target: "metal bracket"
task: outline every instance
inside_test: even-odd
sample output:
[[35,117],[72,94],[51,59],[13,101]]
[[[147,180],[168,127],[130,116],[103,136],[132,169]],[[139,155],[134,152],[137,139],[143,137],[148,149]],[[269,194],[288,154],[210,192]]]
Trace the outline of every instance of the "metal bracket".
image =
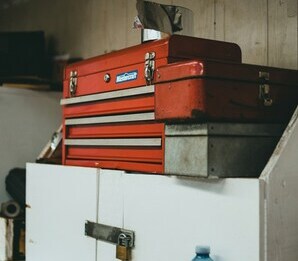
[[270,79],[270,73],[268,72],[260,71],[259,74],[259,79],[265,81],[269,81]]
[[103,241],[117,245],[121,243],[122,244],[123,243],[118,241],[125,238],[125,243],[128,247],[132,248],[134,247],[135,239],[135,235],[134,231],[124,229],[107,225],[95,223],[90,221],[86,221],[85,226],[85,235],[96,239],[97,240]]
[[263,102],[264,106],[271,106],[273,102],[272,98],[270,96],[270,88],[269,84],[263,84],[259,85],[259,100],[260,98]]
[[147,52],[145,56],[145,63],[144,76],[146,80],[146,84],[149,85],[151,85],[154,77],[155,63],[154,58],[155,60],[155,52]]
[[75,95],[77,87],[77,71],[71,71],[70,74],[69,88],[70,96],[73,97]]

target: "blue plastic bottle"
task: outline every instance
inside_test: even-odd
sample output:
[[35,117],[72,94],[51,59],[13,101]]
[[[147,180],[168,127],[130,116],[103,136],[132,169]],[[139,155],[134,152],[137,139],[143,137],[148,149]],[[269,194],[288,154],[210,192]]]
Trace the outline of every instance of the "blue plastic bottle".
[[211,259],[209,255],[210,253],[210,247],[208,246],[196,246],[196,256],[191,260],[194,261],[202,261],[200,260],[209,261],[213,261],[213,259]]

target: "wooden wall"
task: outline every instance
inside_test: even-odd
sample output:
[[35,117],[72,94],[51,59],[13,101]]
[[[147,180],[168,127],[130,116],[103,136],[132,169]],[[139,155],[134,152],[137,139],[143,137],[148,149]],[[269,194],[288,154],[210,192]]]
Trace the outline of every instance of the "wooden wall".
[[[0,30],[45,30],[49,41],[49,47],[59,53],[69,53],[73,56],[90,57],[140,43],[140,33],[132,29],[132,22],[136,14],[135,5],[135,0],[50,0],[21,0],[17,1],[5,0],[6,6],[0,3]],[[276,66],[287,68],[298,68],[297,0],[161,0],[160,3],[181,5],[192,9],[194,13],[194,34],[198,37],[236,42],[242,49],[244,62],[258,64]]]

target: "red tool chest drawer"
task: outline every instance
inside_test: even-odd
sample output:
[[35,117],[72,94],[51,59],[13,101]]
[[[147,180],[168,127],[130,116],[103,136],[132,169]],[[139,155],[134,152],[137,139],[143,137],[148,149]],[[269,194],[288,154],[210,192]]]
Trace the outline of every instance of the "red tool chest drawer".
[[83,164],[83,166],[101,167],[121,169],[136,171],[141,171],[159,173],[163,173],[164,169],[164,133],[165,125],[162,123],[135,123],[131,124],[127,123],[123,124],[112,123],[111,125],[82,125],[66,126],[66,138],[64,141],[65,150],[64,163],[68,165],[78,165]]

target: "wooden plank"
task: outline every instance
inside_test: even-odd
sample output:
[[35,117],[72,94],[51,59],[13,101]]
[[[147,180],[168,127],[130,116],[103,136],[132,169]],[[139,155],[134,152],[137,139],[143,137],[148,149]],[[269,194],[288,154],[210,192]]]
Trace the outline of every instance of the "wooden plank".
[[272,66],[293,69],[298,69],[298,34],[297,30],[298,26],[297,17],[297,0],[268,0],[269,15],[268,19],[269,23],[268,32],[268,49],[269,65]]
[[3,261],[12,260],[13,256],[13,243],[14,231],[13,233],[14,226],[13,219],[8,219],[0,217],[0,261]]
[[260,178],[265,184],[265,199],[265,215],[266,219],[264,224],[265,244],[266,253],[264,261],[273,261],[286,260],[293,261],[297,260],[298,252],[297,244],[298,246],[298,206],[297,202],[298,194],[298,177],[297,173],[298,167],[297,155],[298,141],[298,106],[293,116],[291,121],[288,126]]
[[[101,47],[104,49],[99,53],[109,53],[109,52],[125,48],[126,46],[126,33],[127,35],[126,26],[126,18],[127,6],[126,1],[120,0],[105,0],[96,2],[102,2],[98,4],[100,9],[97,9],[97,15],[102,17],[98,19],[100,23],[95,26],[95,24],[93,28],[94,33],[97,29],[100,33],[100,35],[98,35],[98,39],[101,43]],[[93,44],[99,44],[98,43]]]
[[217,0],[215,8],[216,12],[216,27],[215,32],[216,34],[215,39],[238,43],[237,44],[241,46],[242,52],[243,62],[255,64],[266,65],[267,63],[267,0],[254,1],[240,0]]
[[188,8],[193,11],[194,15],[194,36],[197,37],[210,39],[214,39],[214,21],[215,17],[214,12],[214,1],[206,0],[187,0],[189,1],[181,0],[174,0],[172,1],[173,5],[176,5]]
[[13,260],[14,254],[14,246],[15,242],[14,241],[14,220],[8,218],[0,217],[0,261],[6,261]]
[[126,1],[126,11],[127,9],[126,16],[126,40],[125,38],[126,44],[125,42],[126,47],[127,47],[139,44],[141,43],[141,30],[133,28],[133,22],[135,17],[137,16],[136,1]]

